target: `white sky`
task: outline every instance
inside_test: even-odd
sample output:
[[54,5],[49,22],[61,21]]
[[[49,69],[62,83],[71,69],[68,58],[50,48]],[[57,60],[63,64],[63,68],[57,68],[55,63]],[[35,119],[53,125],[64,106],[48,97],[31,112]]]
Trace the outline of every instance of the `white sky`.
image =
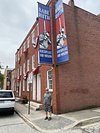
[[[0,62],[4,67],[7,66],[10,68],[14,68],[15,64],[15,55],[16,51],[19,47],[29,31],[34,23],[36,19],[38,12],[37,10],[38,8],[37,0],[0,0]],[[75,5],[84,9],[94,14],[99,14],[100,12],[100,0],[73,0],[75,1]],[[38,0],[38,2],[43,2],[41,3],[45,4],[49,1],[47,0]],[[63,3],[68,3],[69,0],[62,0],[65,2]]]

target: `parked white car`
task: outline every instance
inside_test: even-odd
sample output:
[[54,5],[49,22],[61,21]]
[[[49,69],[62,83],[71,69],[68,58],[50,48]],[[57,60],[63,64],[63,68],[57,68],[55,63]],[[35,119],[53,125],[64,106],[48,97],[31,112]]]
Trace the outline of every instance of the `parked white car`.
[[13,91],[11,90],[0,90],[0,112],[7,111],[8,111],[12,114],[14,114],[15,101],[15,97]]

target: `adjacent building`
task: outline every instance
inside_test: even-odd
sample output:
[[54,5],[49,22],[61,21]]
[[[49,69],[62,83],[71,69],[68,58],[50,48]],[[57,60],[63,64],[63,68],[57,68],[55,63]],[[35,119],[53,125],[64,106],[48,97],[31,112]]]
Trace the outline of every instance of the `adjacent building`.
[[[40,20],[40,15],[36,20],[31,29],[16,52],[15,71],[15,77],[14,86],[17,96],[22,97],[27,96],[28,98],[30,92],[31,100],[35,102],[43,103],[43,97],[46,87],[48,87],[49,91],[52,93],[53,111],[55,114],[67,112],[86,108],[91,107],[100,106],[100,17],[86,11],[74,5],[74,1],[72,0],[69,1],[68,5],[64,4],[61,5],[60,1],[54,0],[50,0],[47,4],[50,8],[50,32],[49,30],[50,36],[49,44],[53,44],[52,45],[52,52],[50,51],[49,52],[49,56],[45,55],[47,57],[51,57],[51,52],[52,54],[52,63],[43,63],[42,57],[44,56],[44,52],[48,52],[40,49],[40,41],[43,36],[39,37],[40,28],[39,26],[43,24],[45,26],[41,29],[44,30],[44,34],[46,33],[47,27],[45,27],[46,23],[48,26],[49,24],[45,19],[44,23],[39,24]],[[63,40],[59,40],[61,36],[63,36]],[[51,45],[49,45],[48,47],[49,51],[51,46]],[[63,42],[64,46],[60,46]],[[42,12],[41,8],[39,12]],[[46,15],[48,15],[48,12],[46,12]],[[41,55],[41,60],[39,59]],[[42,43],[41,46],[42,48]]]
[[11,90],[11,75],[12,69],[8,68],[8,67],[7,65],[4,71],[4,85],[3,89],[7,90]]
[[15,69],[12,69],[11,74],[11,88],[14,92],[16,95],[15,88]]

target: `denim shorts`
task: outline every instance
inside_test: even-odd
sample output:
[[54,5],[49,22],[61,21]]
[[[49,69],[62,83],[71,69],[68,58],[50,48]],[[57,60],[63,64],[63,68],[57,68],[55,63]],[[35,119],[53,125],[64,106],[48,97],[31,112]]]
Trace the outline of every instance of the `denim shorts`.
[[44,108],[45,112],[51,112],[51,105],[45,104],[44,103]]

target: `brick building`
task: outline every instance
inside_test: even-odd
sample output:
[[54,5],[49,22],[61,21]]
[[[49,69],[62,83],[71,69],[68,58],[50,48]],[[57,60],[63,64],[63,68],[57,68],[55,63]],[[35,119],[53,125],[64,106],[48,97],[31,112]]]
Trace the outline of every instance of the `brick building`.
[[6,90],[11,90],[11,75],[12,69],[10,67],[9,69],[7,65],[4,71],[4,81],[3,88]]
[[[52,50],[52,65],[43,64],[39,64],[38,59],[38,54],[39,44],[35,48],[32,43],[32,36],[33,32],[34,32],[34,28],[38,26],[38,18],[19,48],[16,53],[16,64],[15,68],[16,72],[16,85],[15,89],[18,93],[19,98],[29,94],[28,76],[31,71],[33,74],[33,78],[31,90],[31,100],[38,102],[43,103],[43,95],[47,86],[52,93],[53,101],[53,112],[57,114],[86,108],[91,107],[100,106],[100,60],[99,62],[100,54],[100,17],[86,11],[74,5],[74,1],[72,0],[69,1],[68,5],[63,4],[64,10],[64,14],[66,30],[67,35],[68,47],[69,61],[58,64],[56,59],[57,53],[56,40],[56,36],[54,14],[54,6],[57,0],[51,0],[46,4],[50,6],[50,10],[51,20],[50,19],[51,26],[51,30]],[[38,32],[38,27],[35,31]]]
[[11,88],[14,92],[15,90],[15,70],[14,68],[11,72]]

